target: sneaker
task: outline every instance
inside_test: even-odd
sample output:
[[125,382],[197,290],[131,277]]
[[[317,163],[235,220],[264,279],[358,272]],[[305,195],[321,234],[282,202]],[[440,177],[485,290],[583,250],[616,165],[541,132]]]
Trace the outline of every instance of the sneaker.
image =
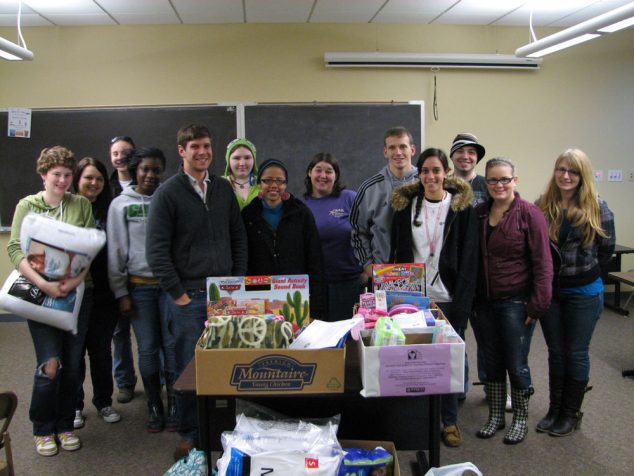
[[121,417],[119,413],[115,409],[110,406],[106,406],[99,410],[99,414],[105,422],[110,423],[115,423],[120,421]]
[[513,412],[512,403],[511,395],[507,393],[506,397],[505,410],[507,412]]
[[57,434],[57,435],[61,448],[67,451],[73,451],[77,450],[81,448],[81,442],[79,438],[72,432],[65,432]]
[[449,447],[458,447],[462,445],[462,438],[461,433],[457,425],[450,425],[443,428],[441,435],[444,444]]
[[75,415],[75,417],[73,423],[74,429],[79,429],[84,427],[85,423],[85,416],[83,415],[81,410],[76,410]]
[[54,435],[49,435],[45,436],[34,436],[34,439],[37,453],[42,456],[55,456],[58,452],[58,447],[54,437]]
[[117,397],[117,401],[120,403],[127,403],[131,401],[134,397],[134,388],[131,388],[123,387],[119,389]]

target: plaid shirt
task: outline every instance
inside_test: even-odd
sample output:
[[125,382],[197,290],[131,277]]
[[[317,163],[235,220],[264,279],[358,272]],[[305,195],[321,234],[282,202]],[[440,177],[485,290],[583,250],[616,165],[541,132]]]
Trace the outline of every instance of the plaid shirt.
[[614,215],[604,200],[599,198],[601,226],[608,237],[604,238],[597,234],[594,242],[589,248],[582,248],[583,236],[581,230],[577,228],[572,228],[564,243],[560,245],[551,241],[555,272],[555,287],[560,288],[576,287],[591,283],[601,275],[601,267],[605,266],[613,254],[615,246],[615,236]]

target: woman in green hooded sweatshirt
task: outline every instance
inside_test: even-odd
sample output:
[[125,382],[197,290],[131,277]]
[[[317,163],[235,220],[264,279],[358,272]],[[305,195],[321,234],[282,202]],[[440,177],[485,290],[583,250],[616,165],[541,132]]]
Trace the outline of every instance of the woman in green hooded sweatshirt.
[[256,162],[256,149],[253,143],[246,139],[242,138],[234,139],[227,147],[226,156],[226,168],[223,177],[230,181],[241,210],[253,200],[258,194],[260,190],[256,180],[258,170]]

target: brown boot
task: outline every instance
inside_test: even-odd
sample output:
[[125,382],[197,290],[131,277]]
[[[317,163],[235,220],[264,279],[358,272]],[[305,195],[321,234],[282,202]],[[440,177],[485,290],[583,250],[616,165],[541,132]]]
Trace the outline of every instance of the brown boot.
[[175,462],[182,458],[188,455],[191,449],[195,448],[194,442],[190,440],[184,439],[177,444],[173,454],[174,460]]

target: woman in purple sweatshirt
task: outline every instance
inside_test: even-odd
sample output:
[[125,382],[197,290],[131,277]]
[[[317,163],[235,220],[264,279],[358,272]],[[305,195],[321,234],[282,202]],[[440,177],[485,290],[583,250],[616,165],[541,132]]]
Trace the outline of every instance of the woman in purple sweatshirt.
[[516,444],[524,440],[527,433],[528,401],[533,391],[528,359],[531,340],[536,322],[548,308],[551,300],[553,271],[549,246],[548,227],[543,214],[535,205],[522,199],[515,190],[517,183],[514,166],[509,159],[495,158],[487,161],[485,178],[490,199],[475,209],[478,217],[481,255],[476,300],[476,311],[472,324],[483,338],[487,379],[486,383],[489,419],[476,435],[481,438],[491,438],[499,430],[505,428],[506,373],[510,377],[513,421],[504,438],[505,444]]

